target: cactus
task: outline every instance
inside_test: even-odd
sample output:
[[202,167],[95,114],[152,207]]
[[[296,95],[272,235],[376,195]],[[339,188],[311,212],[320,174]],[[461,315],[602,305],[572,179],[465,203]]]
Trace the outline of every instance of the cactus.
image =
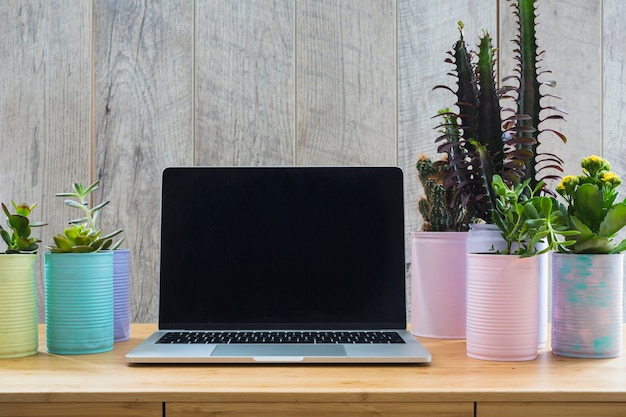
[[[543,122],[550,120],[563,120],[564,110],[559,107],[542,104],[544,98],[557,96],[542,93],[539,87],[557,85],[554,81],[539,82],[539,77],[550,72],[540,67],[542,52],[538,50],[535,31],[536,0],[509,0],[518,24],[518,35],[515,41],[514,58],[518,63],[513,76],[503,77],[503,81],[516,80],[518,85],[506,85],[498,88],[495,73],[495,54],[488,31],[484,31],[475,52],[468,47],[463,36],[463,23],[459,22],[460,39],[456,42],[446,61],[454,67],[449,74],[456,78],[456,89],[443,85],[436,85],[434,89],[444,88],[455,95],[458,112],[440,112],[437,116],[442,122],[436,127],[443,130],[443,134],[437,138],[438,152],[448,154],[448,168],[444,170],[444,185],[453,191],[453,203],[467,208],[465,220],[475,217],[489,223],[493,222],[491,214],[497,200],[492,185],[493,176],[498,174],[507,185],[513,186],[528,179],[531,190],[540,184],[544,193],[552,194],[545,186],[545,179],[558,179],[559,175],[546,173],[550,168],[562,172],[562,160],[554,154],[538,152],[539,139],[545,133],[552,133],[565,142],[567,138],[558,131],[543,126]],[[501,108],[502,99],[514,99],[517,108]],[[458,130],[447,129],[452,121],[458,124]]]
[[[438,113],[443,120],[438,127],[444,133],[435,140],[439,143],[438,152],[448,154],[449,169],[445,170],[445,182],[446,187],[455,189],[453,204],[467,207],[466,221],[471,217],[479,218],[486,222],[492,222],[491,211],[495,203],[495,197],[491,183],[494,174],[499,174],[511,184],[518,183],[524,175],[524,161],[533,156],[530,150],[516,148],[522,143],[532,142],[533,138],[524,138],[516,134],[519,129],[515,123],[528,117],[516,113],[503,121],[501,117],[502,111],[499,101],[510,89],[498,89],[495,77],[495,54],[488,32],[484,32],[480,40],[478,53],[470,51],[464,39],[462,22],[459,22],[460,39],[454,44],[454,51],[448,52],[450,56],[446,61],[454,66],[452,74],[456,78],[457,90],[444,85],[436,85],[435,89],[443,88],[455,94],[457,99],[458,114],[450,111]],[[456,131],[447,129],[451,120],[460,122]]]
[[514,58],[517,62],[516,75],[508,77],[502,80],[514,79],[518,82],[517,95],[518,112],[528,115],[528,119],[518,120],[517,124],[523,136],[532,138],[535,140],[518,146],[518,148],[532,151],[532,157],[526,162],[525,173],[525,179],[530,179],[530,188],[535,188],[539,181],[549,179],[559,179],[559,175],[545,174],[546,170],[551,169],[562,172],[563,160],[556,155],[551,153],[539,153],[540,138],[544,137],[543,133],[548,132],[559,138],[565,144],[567,140],[566,136],[556,130],[542,127],[542,123],[547,120],[564,120],[563,115],[568,113],[558,106],[542,105],[542,99],[547,97],[559,99],[556,95],[541,93],[540,86],[552,87],[556,86],[556,82],[551,79],[540,83],[539,78],[552,72],[541,67],[543,51],[538,48],[536,37],[536,17],[538,17],[536,0],[509,0],[517,21],[518,36],[515,40]]
[[424,189],[424,195],[418,201],[418,208],[424,220],[423,231],[461,231],[466,230],[462,220],[465,213],[454,210],[455,206],[451,204],[452,197],[450,189],[446,189],[443,184],[444,176],[445,163],[435,163],[423,154],[418,160],[416,164],[419,179]]

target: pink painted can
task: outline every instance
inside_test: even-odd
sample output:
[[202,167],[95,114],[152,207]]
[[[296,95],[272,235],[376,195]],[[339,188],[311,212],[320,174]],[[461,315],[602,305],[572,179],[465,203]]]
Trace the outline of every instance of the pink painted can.
[[467,354],[470,358],[495,361],[523,361],[535,359],[537,355],[538,337],[537,327],[538,323],[538,257],[521,258],[516,255],[472,254],[468,255],[467,312],[466,344]]

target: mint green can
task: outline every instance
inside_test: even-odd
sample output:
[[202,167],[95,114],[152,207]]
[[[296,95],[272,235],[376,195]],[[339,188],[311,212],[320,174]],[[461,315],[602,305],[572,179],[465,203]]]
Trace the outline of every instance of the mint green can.
[[44,257],[46,321],[46,333],[47,351],[56,354],[89,354],[105,352],[113,349],[114,340],[113,263],[113,251],[101,251],[88,253],[45,253]]

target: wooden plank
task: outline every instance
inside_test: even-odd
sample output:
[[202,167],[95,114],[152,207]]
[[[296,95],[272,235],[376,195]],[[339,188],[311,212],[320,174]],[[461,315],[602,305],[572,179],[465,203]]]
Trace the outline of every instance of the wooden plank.
[[297,133],[296,162],[300,165],[318,164],[333,165],[388,164],[393,165],[397,163],[396,126],[396,71],[395,67],[396,35],[396,9],[394,0],[383,0],[372,2],[363,2],[359,0],[304,0],[297,3]]
[[191,415],[208,417],[213,416],[233,417],[254,416],[308,417],[327,416],[392,416],[401,417],[405,416],[453,417],[474,417],[474,403],[468,403],[335,403],[167,403],[166,408],[167,417],[179,417]]
[[44,416],[53,417],[82,417],[88,415],[91,417],[108,417],[112,416],[125,417],[158,417],[163,415],[162,407],[162,403],[33,403],[29,404],[11,403],[0,403],[0,417],[7,416],[36,417]]
[[107,232],[123,227],[126,246],[131,249],[131,321],[157,321],[157,295],[160,216],[160,172],[167,165],[193,165],[192,113],[193,105],[192,51],[193,43],[193,4],[185,0],[142,2],[112,2],[99,0],[94,2],[94,175],[102,183],[96,195],[98,201],[110,199],[112,203],[103,210],[102,226]]
[[589,416],[604,417],[619,417],[623,416],[626,409],[626,403],[565,403],[561,402],[547,403],[478,403],[477,404],[477,417],[498,417],[502,416],[513,417],[524,417],[528,416],[541,417],[585,417]]
[[195,119],[195,163],[199,165],[291,165],[294,161],[295,80],[294,75],[294,2],[289,0],[272,1],[264,0],[225,2],[221,0],[197,1],[195,51],[196,104]]
[[[603,92],[602,110],[603,114],[603,129],[602,134],[603,156],[611,162],[613,171],[620,175],[623,181],[626,181],[626,143],[623,136],[626,129],[626,57],[624,53],[623,41],[626,37],[626,28],[622,23],[622,17],[626,15],[626,3],[620,0],[604,0],[603,5]],[[619,189],[621,198],[626,198],[626,182],[623,182]],[[617,239],[626,239],[626,230],[622,230],[618,235]],[[626,323],[626,310],[623,317]],[[626,286],[624,290],[626,295]]]
[[[32,219],[48,221],[49,226],[39,230],[33,235],[42,238],[41,250],[52,241],[51,236],[62,231],[72,214],[54,194],[64,190],[72,181],[89,179],[91,152],[91,97],[90,93],[91,73],[91,3],[77,0],[52,3],[34,0],[25,2],[14,1],[0,2],[0,92],[0,199],[6,203],[13,199],[40,204]],[[42,273],[42,255],[37,265],[40,320],[44,319],[44,287]]]
[[[626,15],[626,3],[619,0],[605,0],[603,8],[603,33],[604,37],[603,54],[603,68],[604,72],[603,97],[603,155],[611,161],[614,170],[620,174],[626,181],[626,142],[623,137],[623,133],[626,129],[626,71],[626,59],[623,42],[626,37],[626,27],[620,23],[622,17]],[[622,183],[621,190],[626,191],[626,184]]]

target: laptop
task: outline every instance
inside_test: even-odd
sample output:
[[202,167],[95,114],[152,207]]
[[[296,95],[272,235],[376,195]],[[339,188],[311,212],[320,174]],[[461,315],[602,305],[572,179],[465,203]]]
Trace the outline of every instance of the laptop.
[[398,167],[169,167],[162,174],[161,241],[158,330],[126,355],[127,362],[134,363],[423,363],[431,361],[431,355],[406,329],[403,173]]

